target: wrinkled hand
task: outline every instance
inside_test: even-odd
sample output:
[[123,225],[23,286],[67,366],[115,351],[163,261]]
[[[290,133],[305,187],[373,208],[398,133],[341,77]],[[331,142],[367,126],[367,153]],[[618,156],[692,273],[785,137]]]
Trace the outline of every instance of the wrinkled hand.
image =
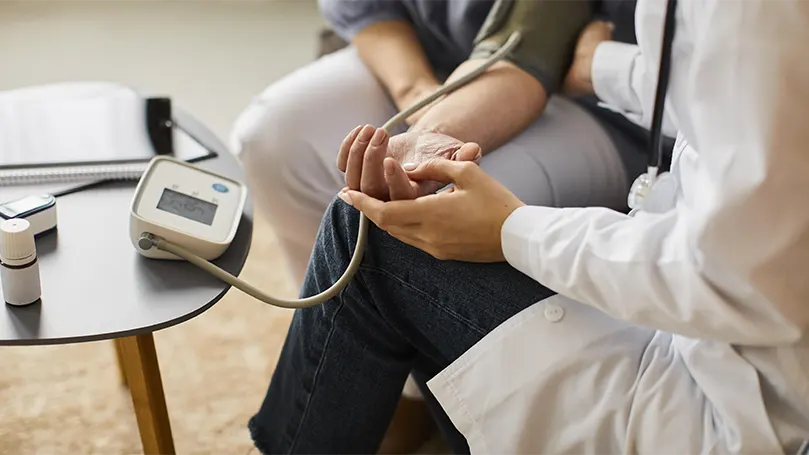
[[596,49],[600,43],[611,40],[612,36],[613,24],[603,21],[593,21],[585,27],[579,37],[571,66],[566,76],[563,86],[563,91],[569,95],[573,95],[592,94],[594,91],[592,83],[591,70],[594,56]]
[[382,129],[367,125],[354,129],[345,139],[341,145],[337,160],[337,167],[345,173],[346,186],[352,190],[361,191],[377,199],[386,200],[414,199],[418,197],[433,193],[443,186],[440,182],[428,181],[411,181],[402,166],[406,164],[416,165],[430,159],[440,159],[477,162],[481,157],[480,147],[472,143],[464,143],[447,135],[428,131],[411,131],[391,137]]
[[501,262],[505,259],[501,244],[501,230],[504,223],[514,210],[524,205],[517,197],[474,163],[439,160],[426,161],[406,175],[414,181],[436,181],[455,184],[449,190],[408,201],[398,201],[384,202],[361,192],[345,189],[339,194],[342,199],[362,212],[379,227],[401,241],[418,248],[441,260],[456,260],[472,262]]

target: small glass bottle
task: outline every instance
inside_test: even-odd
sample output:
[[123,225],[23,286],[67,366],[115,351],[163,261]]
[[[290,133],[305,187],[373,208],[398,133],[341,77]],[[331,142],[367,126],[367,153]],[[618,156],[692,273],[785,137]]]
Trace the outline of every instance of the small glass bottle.
[[29,305],[40,300],[41,296],[41,288],[39,268],[33,231],[28,221],[24,219],[11,219],[0,222],[0,281],[2,285],[4,299],[6,303],[17,306]]

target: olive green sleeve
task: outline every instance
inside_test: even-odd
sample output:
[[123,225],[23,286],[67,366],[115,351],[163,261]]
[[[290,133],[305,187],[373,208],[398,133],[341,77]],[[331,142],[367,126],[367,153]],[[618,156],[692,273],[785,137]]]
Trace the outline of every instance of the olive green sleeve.
[[514,31],[521,31],[522,40],[506,59],[533,76],[542,84],[548,95],[558,91],[571,62],[572,57],[580,32],[592,19],[594,14],[592,0],[497,0],[486,19],[475,41],[475,46],[470,57],[485,59],[502,46]]

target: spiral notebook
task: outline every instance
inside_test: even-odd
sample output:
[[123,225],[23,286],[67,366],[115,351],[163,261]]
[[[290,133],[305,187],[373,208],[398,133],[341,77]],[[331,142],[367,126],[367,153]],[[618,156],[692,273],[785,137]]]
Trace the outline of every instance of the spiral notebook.
[[[107,164],[101,164],[56,166],[46,166],[31,168],[0,169],[0,203],[35,194],[45,193],[59,195],[75,191],[101,181],[120,180],[138,180],[148,165],[148,161],[137,161],[126,163],[118,162]],[[194,162],[217,156],[215,152],[211,151],[175,124],[174,137],[174,156],[185,161]]]
[[[145,170],[151,158],[124,160],[105,163],[101,162],[81,164],[42,164],[35,166],[28,166],[24,165],[7,167],[0,166],[0,187],[8,187],[20,185],[53,184],[84,182],[96,180],[138,180]],[[175,154],[176,158],[192,162],[215,155],[178,127],[174,128]]]

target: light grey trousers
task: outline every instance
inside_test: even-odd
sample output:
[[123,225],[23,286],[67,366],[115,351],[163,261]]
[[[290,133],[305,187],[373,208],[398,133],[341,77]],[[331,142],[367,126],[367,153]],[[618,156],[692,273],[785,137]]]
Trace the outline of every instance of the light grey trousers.
[[[322,215],[335,194],[344,186],[344,177],[336,166],[336,158],[341,141],[356,125],[369,124],[380,126],[396,113],[396,107],[382,86],[360,59],[354,47],[347,47],[297,70],[265,89],[238,118],[231,132],[230,147],[243,163],[257,209],[267,216],[279,239],[296,283],[302,281]],[[554,96],[550,100],[544,114],[521,134],[483,158],[480,166],[505,185],[527,204],[551,206],[592,206],[623,207],[628,189],[628,177],[617,149],[604,129],[586,110],[565,98]]]

